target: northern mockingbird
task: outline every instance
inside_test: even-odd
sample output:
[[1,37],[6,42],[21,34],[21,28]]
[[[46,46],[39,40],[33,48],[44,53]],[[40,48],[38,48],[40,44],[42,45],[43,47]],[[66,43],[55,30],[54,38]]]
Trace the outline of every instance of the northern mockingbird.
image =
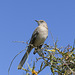
[[[18,69],[21,69],[25,62],[28,56],[32,49],[36,47],[38,49],[40,49],[42,46],[44,42],[48,36],[48,30],[47,23],[43,20],[38,20],[40,21],[35,20],[38,24],[38,26],[34,31],[31,38],[28,48],[26,52],[23,57],[18,66]],[[33,45],[33,46],[32,47],[32,45]]]

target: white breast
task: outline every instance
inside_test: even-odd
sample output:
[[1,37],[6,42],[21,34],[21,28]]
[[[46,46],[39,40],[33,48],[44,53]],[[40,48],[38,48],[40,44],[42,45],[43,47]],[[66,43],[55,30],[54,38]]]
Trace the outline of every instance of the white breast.
[[[35,46],[40,46],[38,45],[43,44],[46,39],[48,35],[48,29],[42,26],[38,26],[38,32],[39,32],[35,42]],[[37,42],[37,43],[36,44],[36,42]]]

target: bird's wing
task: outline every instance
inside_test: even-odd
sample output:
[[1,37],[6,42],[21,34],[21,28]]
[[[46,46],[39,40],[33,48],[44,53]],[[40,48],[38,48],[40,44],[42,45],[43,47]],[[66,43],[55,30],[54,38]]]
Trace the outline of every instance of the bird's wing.
[[35,30],[36,31],[34,31],[29,44],[34,44],[35,41],[37,36],[38,36],[39,32],[37,27]]

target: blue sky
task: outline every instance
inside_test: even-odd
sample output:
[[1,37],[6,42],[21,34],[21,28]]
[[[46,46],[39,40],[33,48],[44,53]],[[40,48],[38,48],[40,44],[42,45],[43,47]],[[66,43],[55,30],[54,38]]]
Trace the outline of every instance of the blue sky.
[[[31,35],[36,27],[38,26],[36,22],[33,20],[40,20],[42,19],[46,21],[48,25],[49,29],[49,35],[45,43],[49,43],[50,40],[50,44],[53,45],[52,36],[51,38],[50,29],[53,35],[54,39],[54,40],[58,39],[58,47],[63,46],[67,46],[68,44],[73,45],[73,44],[75,37],[75,0],[30,0],[32,1],[26,0],[0,0],[0,36],[0,61],[0,75],[7,75],[8,73],[8,68],[10,64],[10,63],[14,56],[22,50],[25,49],[26,45],[27,44],[18,43],[14,43],[11,41],[25,41],[25,42],[30,39]],[[13,63],[10,71],[10,75],[23,75],[24,71],[17,70],[17,67],[24,53],[25,52],[23,52],[15,59]],[[48,69],[46,68],[43,72],[38,75],[45,75],[49,73],[49,75],[50,75],[49,68]],[[33,54],[29,54],[33,57],[35,56]]]

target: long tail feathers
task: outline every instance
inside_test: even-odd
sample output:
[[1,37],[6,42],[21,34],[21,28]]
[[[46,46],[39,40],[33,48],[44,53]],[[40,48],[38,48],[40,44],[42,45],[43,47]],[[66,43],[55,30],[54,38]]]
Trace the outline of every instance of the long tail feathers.
[[21,69],[25,62],[28,56],[32,49],[32,48],[33,47],[29,46],[26,52],[20,62],[17,68],[20,69]]

